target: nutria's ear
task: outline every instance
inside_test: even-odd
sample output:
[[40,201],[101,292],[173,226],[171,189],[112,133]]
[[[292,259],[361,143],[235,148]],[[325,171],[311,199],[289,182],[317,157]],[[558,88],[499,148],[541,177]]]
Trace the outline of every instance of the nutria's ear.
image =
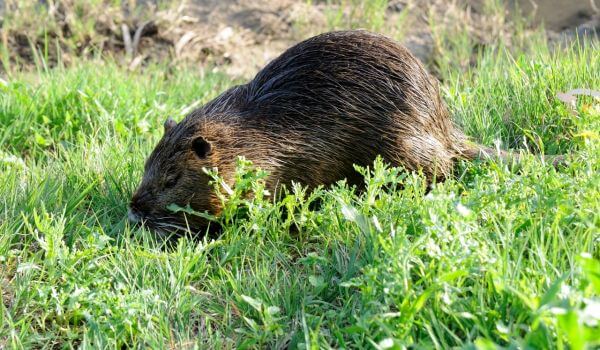
[[167,117],[169,118],[164,122],[164,129],[165,133],[170,130],[177,125],[176,121],[171,117]]
[[211,143],[206,140],[202,137],[201,136],[196,138],[192,141],[192,148],[197,157],[198,157],[202,159],[206,158],[211,149]]

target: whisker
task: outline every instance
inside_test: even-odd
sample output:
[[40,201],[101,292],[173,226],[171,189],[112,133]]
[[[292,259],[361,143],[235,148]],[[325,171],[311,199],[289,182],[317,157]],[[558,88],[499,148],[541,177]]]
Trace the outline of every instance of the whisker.
[[168,223],[162,223],[157,225],[160,228],[172,228],[177,230],[188,231],[190,230],[186,227],[180,225]]

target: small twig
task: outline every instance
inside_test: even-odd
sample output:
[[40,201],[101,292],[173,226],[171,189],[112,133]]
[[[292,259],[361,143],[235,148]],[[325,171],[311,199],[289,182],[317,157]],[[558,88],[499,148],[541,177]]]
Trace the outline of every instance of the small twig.
[[530,0],[530,3],[532,7],[532,16],[535,16],[537,14],[538,8],[539,7],[536,1],[532,0]]
[[133,59],[131,61],[128,67],[128,68],[130,71],[134,71],[143,61],[145,58],[146,57],[142,55],[138,55]]
[[144,28],[151,22],[147,21],[140,26],[139,26],[135,32],[132,45],[133,55],[137,54],[138,50],[139,43],[143,33],[144,29]]
[[133,51],[131,35],[128,27],[126,24],[122,24],[121,28],[122,28],[123,35],[123,39],[127,55],[131,57],[132,55],[133,57]]
[[184,46],[193,39],[196,35],[196,33],[189,31],[182,36],[175,45],[175,52],[177,57],[179,57]]

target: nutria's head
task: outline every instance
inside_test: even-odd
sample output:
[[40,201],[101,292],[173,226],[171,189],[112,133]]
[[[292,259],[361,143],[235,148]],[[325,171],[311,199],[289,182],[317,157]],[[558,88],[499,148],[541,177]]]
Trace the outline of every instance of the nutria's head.
[[198,126],[190,125],[184,121],[178,125],[173,119],[169,118],[164,125],[164,135],[146,162],[142,181],[131,200],[128,215],[130,220],[135,223],[140,223],[160,233],[166,233],[189,229],[193,232],[197,232],[205,228],[208,222],[197,216],[174,212],[168,208],[172,203],[184,208],[188,205],[195,210],[201,212],[207,211],[215,212],[216,198],[212,195],[208,175],[202,170],[215,167],[214,160],[215,149],[214,142],[204,135]]

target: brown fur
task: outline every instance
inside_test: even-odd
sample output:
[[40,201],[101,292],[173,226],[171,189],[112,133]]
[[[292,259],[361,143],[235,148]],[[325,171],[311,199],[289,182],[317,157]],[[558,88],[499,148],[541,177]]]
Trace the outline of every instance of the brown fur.
[[[163,229],[190,226],[195,229],[204,226],[202,219],[189,217],[187,225],[183,218],[168,211],[165,207],[172,203],[218,214],[220,205],[212,192],[202,168],[217,167],[226,181],[231,182],[237,156],[244,156],[270,173],[268,186],[273,192],[278,185],[299,182],[311,188],[321,184],[328,185],[345,178],[353,185],[362,181],[352,164],[369,166],[379,154],[389,164],[422,171],[430,179],[442,179],[450,175],[455,161],[460,158],[472,159],[491,152],[478,147],[469,146],[463,133],[453,125],[438,90],[438,84],[408,50],[389,38],[364,31],[343,31],[322,34],[293,46],[259,72],[250,83],[232,88],[176,124],[172,120],[165,123],[165,134],[147,161],[142,182],[131,202],[133,220],[145,219],[150,226]],[[205,158],[198,157],[192,143],[200,138],[202,151],[210,148]]]

